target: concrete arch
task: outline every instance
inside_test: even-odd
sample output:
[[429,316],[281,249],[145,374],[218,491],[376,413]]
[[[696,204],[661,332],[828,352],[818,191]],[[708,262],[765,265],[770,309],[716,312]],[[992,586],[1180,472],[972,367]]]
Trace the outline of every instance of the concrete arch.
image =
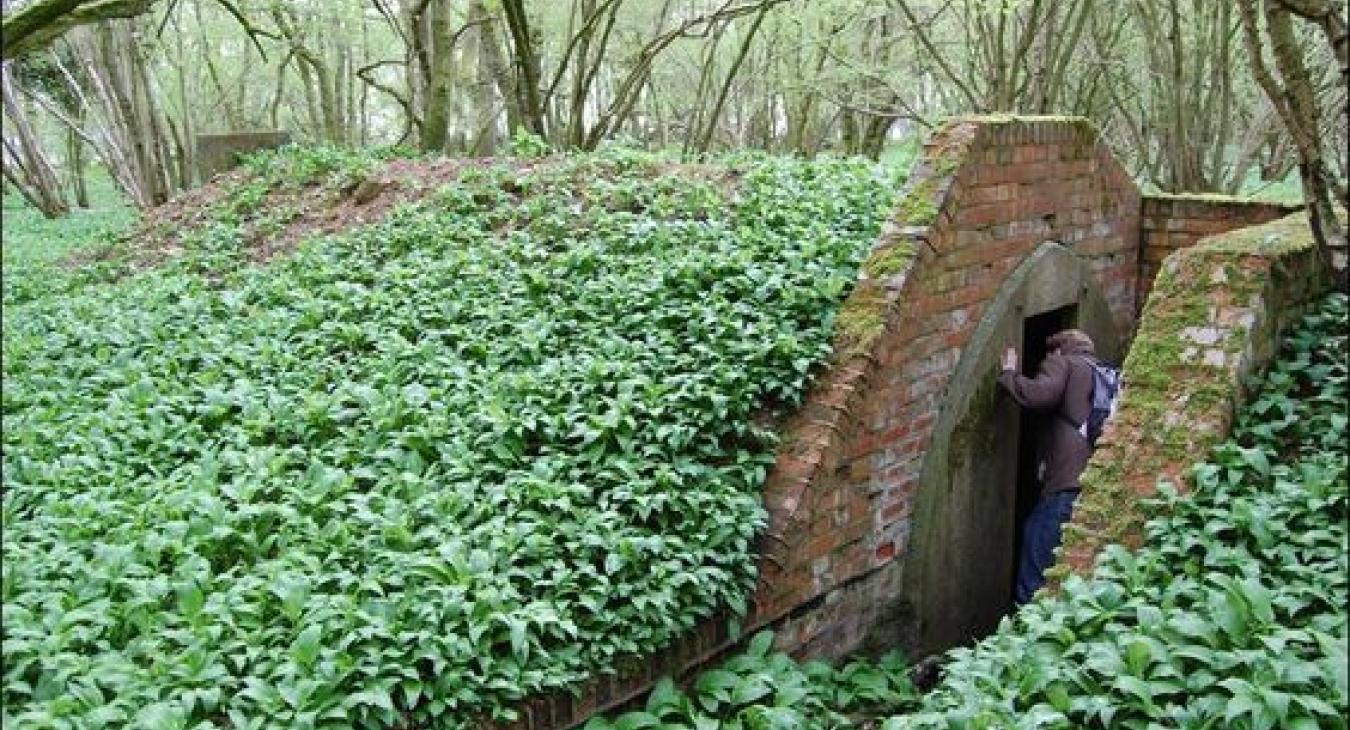
[[1047,241],[1037,248],[1005,279],[976,327],[950,379],[920,473],[908,561],[904,571],[902,612],[911,655],[919,656],[967,642],[992,631],[1009,607],[1015,559],[1015,523],[1020,413],[995,384],[1002,351],[1011,344],[1021,349],[1027,323],[1036,317],[1054,316],[1091,334],[1102,357],[1118,360],[1123,344],[1110,309],[1088,262],[1057,242]]

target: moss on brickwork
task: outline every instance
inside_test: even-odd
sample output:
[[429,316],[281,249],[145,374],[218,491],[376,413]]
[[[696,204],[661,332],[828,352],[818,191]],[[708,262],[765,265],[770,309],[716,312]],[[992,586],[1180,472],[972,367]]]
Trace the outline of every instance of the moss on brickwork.
[[930,157],[926,162],[929,168],[927,174],[915,180],[895,206],[894,219],[898,224],[906,226],[927,226],[935,221],[940,210],[939,192],[943,185],[961,166],[965,151],[963,147],[959,149],[948,149],[930,150]]
[[911,187],[896,205],[896,220],[903,225],[922,226],[931,224],[936,218],[938,213],[937,196],[939,176],[934,175],[920,181]]
[[1300,207],[1281,200],[1251,196],[1247,197],[1213,193],[1172,193],[1158,192],[1146,194],[1145,199],[1152,200],[1183,202],[1195,202],[1225,204],[1263,206],[1274,206],[1292,210]]
[[[915,261],[918,251],[916,240],[909,239],[875,248],[862,265],[863,280],[841,307],[836,323],[833,344],[835,363],[869,352],[885,329],[890,302],[883,286],[876,280],[891,279],[906,272]],[[929,150],[927,175],[914,180],[898,202],[892,214],[894,224],[905,227],[922,227],[931,225],[936,219],[939,211],[939,191],[960,166],[963,159],[964,149]]]
[[915,189],[913,193],[901,201],[898,210],[902,220],[911,225],[929,225],[936,219],[938,209],[933,200],[935,185],[926,183]]
[[836,321],[833,342],[833,357],[835,361],[842,361],[856,355],[867,353],[885,328],[888,305],[883,288],[872,280],[864,280],[846,300],[841,307]]
[[1086,117],[1074,115],[1022,115],[1002,113],[977,115],[964,115],[953,117],[951,122],[966,122],[984,125],[997,125],[1039,123],[1046,123],[1067,124],[1076,129],[1090,131],[1095,137],[1096,129],[1092,122]]
[[[1111,428],[1081,479],[1084,492],[1064,533],[1063,554],[1095,553],[1107,544],[1138,545],[1145,517],[1135,485],[1151,483],[1168,471],[1177,472],[1198,461],[1227,434],[1233,406],[1241,397],[1238,368],[1245,352],[1261,356],[1251,344],[1258,335],[1242,323],[1219,324],[1215,321],[1223,310],[1244,309],[1255,319],[1245,324],[1260,328],[1261,309],[1287,305],[1261,300],[1269,292],[1274,264],[1291,256],[1311,256],[1313,243],[1303,215],[1291,215],[1276,221],[1212,237],[1196,247],[1174,253],[1163,266],[1144,309],[1135,341],[1122,366],[1126,385]],[[1218,331],[1214,342],[1196,342],[1186,334],[1190,327]],[[1048,573],[1050,585],[1058,586],[1072,567],[1060,564]],[[1218,350],[1223,362],[1207,363],[1204,353]],[[1303,288],[1310,293],[1317,285]]]
[[885,279],[896,275],[906,270],[916,254],[916,248],[913,242],[905,241],[897,244],[890,245],[874,250],[867,260],[862,264],[862,270],[867,277],[878,279]]
[[[963,159],[962,154],[955,154],[952,150],[948,150],[938,156],[933,161],[934,177],[946,177],[954,173],[961,166]],[[964,149],[960,151],[964,154]]]
[[1307,218],[1301,214],[1293,214],[1261,225],[1240,229],[1206,240],[1206,248],[1216,254],[1241,254],[1265,257],[1278,257],[1302,250],[1311,244]]

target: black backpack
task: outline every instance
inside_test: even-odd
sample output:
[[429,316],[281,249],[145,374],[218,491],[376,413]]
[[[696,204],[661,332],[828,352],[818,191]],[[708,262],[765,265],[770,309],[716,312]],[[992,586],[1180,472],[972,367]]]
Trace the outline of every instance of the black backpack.
[[1091,408],[1087,420],[1082,424],[1077,426],[1078,431],[1094,450],[1106,422],[1114,412],[1118,395],[1123,382],[1120,368],[1113,364],[1099,361],[1091,357],[1085,359],[1091,368],[1093,380],[1091,395]]

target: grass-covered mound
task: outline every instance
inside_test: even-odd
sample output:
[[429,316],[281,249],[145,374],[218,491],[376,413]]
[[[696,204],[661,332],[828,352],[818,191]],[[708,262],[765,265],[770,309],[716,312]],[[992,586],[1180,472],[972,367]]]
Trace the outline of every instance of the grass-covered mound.
[[253,265],[240,221],[241,199],[289,182],[275,172],[304,165],[303,151],[259,161],[266,181],[245,180],[163,264],[108,283],[52,287],[7,307],[3,333],[4,723],[6,727],[306,727],[469,726],[480,717],[502,717],[520,697],[571,686],[631,655],[656,651],[717,608],[739,605],[753,581],[752,535],[765,519],[758,497],[774,442],[753,417],[798,402],[811,369],[826,356],[834,314],[878,228],[894,186],[870,166],[852,162],[740,161],[734,175],[701,180],[621,149],[596,156],[469,169],[426,201],[398,208],[383,222],[312,242],[266,266]]

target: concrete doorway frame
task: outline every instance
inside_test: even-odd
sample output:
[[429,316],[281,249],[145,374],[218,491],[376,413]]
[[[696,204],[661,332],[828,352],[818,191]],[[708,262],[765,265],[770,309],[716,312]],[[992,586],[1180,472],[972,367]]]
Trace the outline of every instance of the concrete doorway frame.
[[1044,241],[1009,274],[984,312],[950,380],[923,463],[916,500],[909,553],[904,570],[900,617],[903,649],[915,659],[958,645],[968,644],[993,630],[1007,610],[1008,591],[1016,561],[1014,535],[1020,411],[994,383],[1005,346],[1022,347],[1026,319],[1070,306],[1077,307],[1076,326],[1092,335],[1101,357],[1118,361],[1124,343],[1089,262],[1055,241]]

